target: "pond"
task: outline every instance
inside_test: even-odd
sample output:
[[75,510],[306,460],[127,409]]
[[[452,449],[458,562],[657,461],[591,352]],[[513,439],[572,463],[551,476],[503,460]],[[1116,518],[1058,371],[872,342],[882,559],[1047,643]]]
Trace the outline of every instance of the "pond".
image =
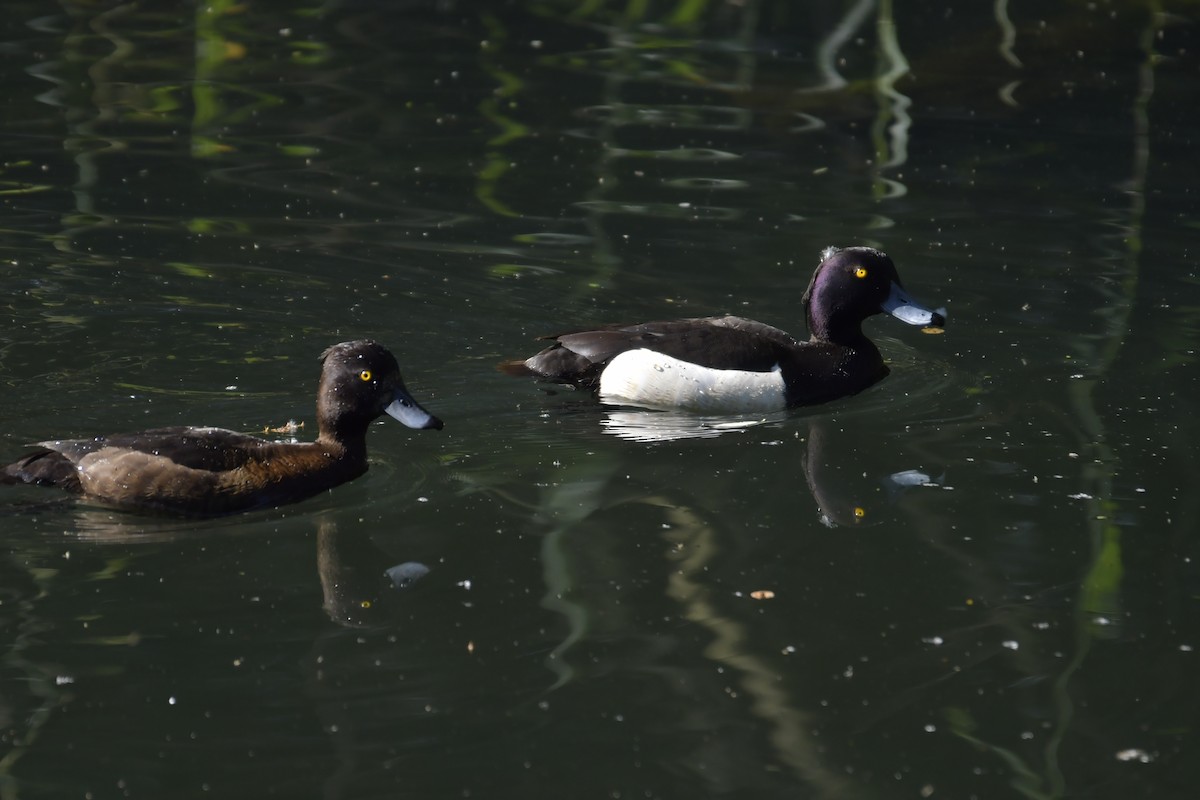
[[[373,337],[396,353],[410,391],[447,426],[414,432],[385,417],[369,430],[369,473],[301,504],[207,520],[133,515],[23,485],[0,489],[0,797],[522,797],[622,798],[1191,797],[1199,776],[1200,516],[1197,397],[1200,289],[1195,263],[1197,18],[1192,4],[1116,3],[950,7],[922,3],[646,2],[123,4],[16,0],[3,25],[0,197],[3,201],[0,456],[11,462],[38,441],[187,424],[312,437],[319,353],[335,342]],[[537,337],[595,324],[737,313],[806,337],[802,296],[824,247],[860,244],[889,252],[910,294],[949,316],[942,336],[878,317],[865,323],[892,373],[862,394],[786,412],[716,418],[601,404],[588,393],[501,374],[498,363],[537,352]]]

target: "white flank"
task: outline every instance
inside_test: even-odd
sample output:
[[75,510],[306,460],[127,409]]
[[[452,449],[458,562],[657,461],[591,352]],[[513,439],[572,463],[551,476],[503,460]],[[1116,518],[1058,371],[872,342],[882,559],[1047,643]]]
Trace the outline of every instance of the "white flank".
[[662,409],[680,408],[703,413],[751,413],[775,411],[785,408],[784,381],[777,365],[771,372],[755,372],[706,368],[646,349],[625,351],[613,359],[601,375],[599,398],[604,402]]

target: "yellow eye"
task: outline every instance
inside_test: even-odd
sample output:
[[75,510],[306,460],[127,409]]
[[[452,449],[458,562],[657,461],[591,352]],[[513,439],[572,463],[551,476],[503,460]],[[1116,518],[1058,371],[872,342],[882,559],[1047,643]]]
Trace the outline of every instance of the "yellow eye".
[[373,376],[371,370],[362,370],[359,374],[360,379],[365,382],[371,380]]
[[866,511],[861,507],[856,507],[853,509],[853,513],[856,519],[863,519],[866,515]]
[[868,271],[863,267],[859,266],[855,268],[854,272],[854,276],[861,279],[867,277]]

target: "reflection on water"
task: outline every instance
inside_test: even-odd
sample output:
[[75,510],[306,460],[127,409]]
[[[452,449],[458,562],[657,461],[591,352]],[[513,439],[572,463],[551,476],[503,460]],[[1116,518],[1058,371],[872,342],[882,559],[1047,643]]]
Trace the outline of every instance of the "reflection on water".
[[781,421],[787,416],[782,412],[750,418],[743,418],[737,415],[715,416],[702,416],[679,412],[624,409],[620,410],[606,410],[601,424],[605,432],[630,441],[646,443],[673,441],[692,438],[709,438]]
[[[696,729],[722,728],[720,717],[705,718],[724,696],[743,697],[750,714],[762,725],[774,760],[786,772],[821,794],[842,795],[856,784],[821,757],[827,746],[815,733],[829,724],[824,707],[801,686],[788,681],[781,660],[798,652],[794,640],[765,632],[753,605],[769,616],[776,599],[792,612],[807,615],[795,607],[798,576],[762,569],[753,559],[743,560],[735,538],[752,534],[716,519],[704,486],[684,487],[665,479],[655,480],[653,467],[637,471],[647,485],[630,483],[631,457],[609,456],[577,464],[539,492],[537,518],[543,526],[541,553],[546,589],[541,605],[562,616],[566,633],[545,662],[555,675],[555,693],[570,692],[613,670],[644,664],[658,676],[662,691],[690,706]],[[889,517],[884,508],[897,501],[901,483],[921,485],[914,472],[867,476],[864,454],[881,445],[866,432],[855,433],[852,425],[824,415],[786,419],[781,414],[766,431],[753,424],[733,422],[736,431],[760,433],[751,446],[767,446],[784,456],[773,465],[792,488],[807,485],[826,525],[882,525]],[[695,441],[697,428],[712,421],[663,412],[608,411],[600,419],[610,432],[615,421],[629,427],[644,442]],[[736,755],[749,745],[731,730],[720,739],[726,754],[719,757],[704,744],[680,742],[678,759],[682,769],[708,769],[708,779],[718,786],[738,782]],[[712,665],[717,682],[707,680],[704,671],[670,667],[683,652]],[[810,545],[811,535],[800,520],[793,520],[789,533]],[[797,423],[808,433],[801,439],[795,428]],[[628,565],[635,560],[641,568],[630,573]]]
[[[807,484],[820,511],[821,522],[829,527],[874,525],[884,520],[887,507],[894,503],[902,492],[915,487],[942,488],[925,472],[914,467],[890,472],[875,472],[895,457],[881,457],[866,451],[879,449],[880,443],[853,434],[850,425],[838,420],[813,417],[808,420],[808,435],[802,464]],[[874,465],[873,470],[863,469],[867,465]]]
[[395,613],[390,608],[398,603],[401,591],[412,587],[430,572],[429,566],[413,561],[394,563],[395,559],[372,542],[369,536],[360,531],[352,534],[339,532],[335,521],[324,515],[318,522],[317,543],[317,568],[324,597],[324,606],[332,621],[347,627],[365,627],[379,624]]
[[[818,415],[807,418],[807,434],[801,464],[809,489],[820,511],[821,521],[829,527],[870,525],[878,522],[883,506],[894,502],[899,494],[914,487],[944,488],[944,478],[936,478],[919,469],[911,468],[877,474],[863,470],[865,464],[878,464],[881,460],[878,453],[868,452],[878,448],[878,443],[865,440],[834,419]],[[769,424],[781,429],[781,435],[790,435],[781,423],[790,416],[782,411],[767,418],[742,419],[736,416],[710,417],[673,412],[623,409],[606,411],[600,423],[604,432],[629,441],[646,444],[712,438]],[[574,489],[586,488],[589,483],[576,480],[571,483]]]

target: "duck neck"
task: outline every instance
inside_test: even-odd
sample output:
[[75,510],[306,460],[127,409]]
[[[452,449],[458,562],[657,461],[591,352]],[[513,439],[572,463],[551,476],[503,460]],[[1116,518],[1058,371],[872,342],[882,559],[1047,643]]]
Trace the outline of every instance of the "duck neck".
[[[845,313],[836,305],[819,305],[815,300],[806,307],[806,318],[811,340],[827,342],[858,348],[864,342],[869,343],[861,330],[861,320]],[[814,308],[821,309],[814,312]]]
[[366,449],[365,436],[361,434],[354,436],[339,435],[335,432],[322,430],[318,436],[316,443],[329,455],[338,459],[365,460],[366,456]]
[[366,461],[366,433],[369,422],[356,415],[346,414],[318,404],[318,431],[317,444],[324,448],[330,455],[340,459],[360,460]]

